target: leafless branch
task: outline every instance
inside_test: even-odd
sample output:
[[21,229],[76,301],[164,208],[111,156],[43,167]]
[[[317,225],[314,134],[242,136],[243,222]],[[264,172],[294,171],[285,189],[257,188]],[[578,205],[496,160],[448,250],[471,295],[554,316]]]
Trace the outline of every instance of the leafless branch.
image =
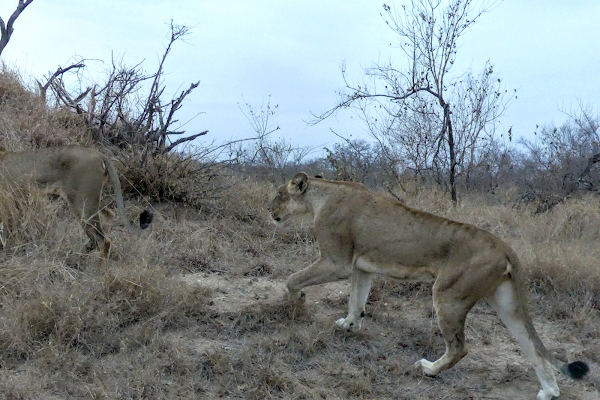
[[161,151],[164,153],[169,152],[177,146],[183,143],[191,141],[201,136],[205,135],[209,132],[207,131],[203,131],[203,132],[183,138],[177,140],[171,144],[166,148]]
[[[419,170],[431,168],[440,176],[445,175],[447,179],[439,179],[448,184],[452,199],[456,201],[456,177],[477,165],[473,160],[476,155],[482,133],[485,129],[493,130],[494,123],[508,103],[504,101],[504,95],[491,82],[492,68],[485,65],[487,73],[469,82],[461,78],[449,78],[449,73],[456,59],[460,39],[482,14],[494,6],[494,2],[467,0],[453,0],[446,2],[435,0],[412,0],[405,6],[395,9],[384,4],[382,16],[385,22],[397,36],[399,49],[407,56],[405,68],[399,68],[390,62],[377,64],[363,71],[368,81],[356,84],[349,82],[344,64],[341,71],[345,87],[338,95],[338,103],[321,114],[313,114],[309,124],[316,124],[344,109],[358,109],[378,143],[403,148],[399,153],[409,153],[418,154],[421,163],[426,160],[427,166],[408,166]],[[390,123],[386,128],[380,122],[382,118]],[[465,120],[458,121],[459,116]],[[472,87],[476,83],[480,86]]]
[[[74,64],[64,68],[59,66],[53,74],[49,76],[45,84],[42,85],[40,81],[36,80],[38,87],[40,91],[40,95],[45,103],[47,96],[47,90],[53,83],[58,77],[73,69],[78,69],[85,68],[85,64],[81,61],[80,63]],[[79,101],[84,97],[84,95]]]
[[19,16],[25,9],[29,5],[34,1],[32,0],[19,0],[16,10],[12,14],[5,25],[4,21],[0,16],[0,56],[7,45],[11,37],[14,30],[14,24],[16,20]]

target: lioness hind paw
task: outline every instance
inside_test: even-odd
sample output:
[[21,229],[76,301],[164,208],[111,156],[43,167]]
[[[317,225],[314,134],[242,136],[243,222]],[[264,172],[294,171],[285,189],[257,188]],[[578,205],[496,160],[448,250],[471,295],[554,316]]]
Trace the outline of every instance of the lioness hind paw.
[[305,292],[301,291],[295,293],[291,292],[289,293],[289,297],[290,301],[296,302],[299,303],[305,303],[306,301],[306,296]]
[[423,372],[423,374],[427,375],[428,376],[434,376],[437,374],[436,373],[433,369],[433,363],[425,359],[421,359],[416,362],[413,365],[414,368]]
[[84,253],[90,253],[98,249],[99,247],[97,243],[90,241],[85,245],[85,246],[83,250]]
[[559,397],[560,393],[558,390],[558,389],[553,393],[545,393],[547,392],[543,389],[542,389],[538,392],[537,399],[540,400],[551,400]]

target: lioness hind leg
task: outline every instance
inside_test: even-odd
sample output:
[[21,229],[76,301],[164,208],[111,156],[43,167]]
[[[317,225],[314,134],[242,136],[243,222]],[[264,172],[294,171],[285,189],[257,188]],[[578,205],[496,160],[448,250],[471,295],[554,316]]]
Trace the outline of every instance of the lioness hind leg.
[[445,341],[446,349],[444,355],[434,362],[422,359],[415,363],[414,367],[421,370],[425,375],[434,376],[443,371],[452,367],[468,353],[465,341],[464,326],[467,314],[474,304],[472,301],[467,302],[454,299],[445,299],[444,296],[437,295],[434,288],[434,305],[437,315],[439,328]]
[[103,256],[107,256],[110,252],[111,242],[109,238],[105,237],[104,240],[104,244],[102,254]]
[[106,242],[105,236],[101,224],[99,212],[99,198],[90,199],[75,193],[68,193],[67,198],[73,212],[77,217],[81,219],[83,228],[90,241],[86,247],[86,251],[91,251],[99,249],[107,250],[110,245],[110,241]]
[[537,396],[538,400],[549,400],[560,395],[560,392],[551,365],[540,353],[536,347],[536,343],[539,339],[536,333],[528,331],[528,325],[532,331],[533,327],[532,322],[526,320],[530,318],[522,309],[517,302],[516,290],[512,281],[506,281],[499,286],[491,295],[486,297],[487,302],[496,310],[498,315],[513,335],[528,358],[533,362],[536,373],[541,383],[542,387]]
[[86,247],[86,251],[92,251],[102,249],[103,253],[107,253],[110,247],[110,240],[106,238],[98,221],[87,219],[82,222],[84,230],[86,234],[90,240]]
[[92,250],[101,249],[108,251],[110,247],[110,240],[107,240],[103,231],[98,213],[96,213],[89,216],[84,213],[82,222],[84,230],[86,234],[90,240],[90,244],[89,246]]
[[349,301],[349,310],[346,318],[342,318],[336,321],[336,324],[341,327],[350,331],[356,331],[360,330],[363,318],[365,314],[365,305],[371,288],[373,275],[372,274],[361,270],[355,267],[353,270],[351,280],[351,293]]

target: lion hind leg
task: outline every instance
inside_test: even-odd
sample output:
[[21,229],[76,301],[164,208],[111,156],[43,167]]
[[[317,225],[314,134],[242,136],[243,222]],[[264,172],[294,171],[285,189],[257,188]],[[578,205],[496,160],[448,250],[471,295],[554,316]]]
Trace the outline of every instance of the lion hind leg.
[[440,330],[445,341],[446,349],[444,355],[434,362],[424,359],[417,361],[414,365],[415,369],[420,369],[425,375],[434,376],[445,370],[450,368],[460,361],[468,352],[465,340],[464,328],[466,316],[474,303],[469,302],[445,299],[441,296],[437,296],[434,290],[434,304],[436,311]]
[[107,252],[110,247],[110,240],[106,237],[102,228],[100,219],[97,212],[91,215],[92,216],[84,215],[82,221],[83,227],[86,234],[90,240],[90,246],[94,250],[98,249],[102,249]]
[[336,321],[336,324],[344,329],[354,332],[360,330],[362,323],[362,319],[365,314],[365,306],[370,290],[372,283],[373,274],[368,272],[363,271],[355,267],[353,270],[351,280],[351,293],[349,301],[349,310],[346,318],[342,318]]
[[485,298],[496,311],[498,315],[515,338],[525,354],[532,362],[542,387],[537,396],[538,400],[549,400],[560,395],[560,393],[551,364],[544,356],[545,351],[538,336],[533,330],[533,326],[527,314],[525,316],[518,303],[516,289],[513,281],[504,281],[490,296]]
[[108,253],[111,243],[109,239],[105,236],[100,225],[99,221],[82,220],[84,230],[89,239],[89,243],[86,247],[86,251],[92,251],[102,249],[104,254]]
[[109,255],[111,246],[111,242],[109,238],[105,237],[104,240],[104,244],[102,254],[103,257],[107,257]]
[[80,218],[84,231],[90,240],[89,244],[86,247],[86,251],[91,251],[99,249],[102,249],[107,251],[110,246],[110,239],[108,243],[101,225],[99,210],[99,199],[87,199],[78,195],[68,195],[68,201],[74,214],[79,218]]

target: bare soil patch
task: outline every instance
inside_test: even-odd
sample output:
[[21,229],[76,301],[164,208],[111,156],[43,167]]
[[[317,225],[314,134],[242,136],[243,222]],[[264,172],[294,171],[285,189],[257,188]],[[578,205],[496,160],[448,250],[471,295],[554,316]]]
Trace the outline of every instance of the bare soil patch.
[[[257,357],[264,352],[280,349],[281,355],[272,355],[279,361],[265,370],[259,369],[260,373],[270,373],[272,379],[283,374],[287,383],[281,387],[271,387],[262,394],[274,398],[323,398],[480,399],[535,398],[539,385],[535,372],[493,310],[483,302],[475,307],[467,320],[467,337],[470,353],[457,366],[435,378],[424,377],[412,370],[412,363],[421,357],[436,358],[443,354],[444,346],[433,312],[429,286],[416,283],[403,283],[381,278],[374,285],[362,331],[356,334],[341,331],[333,325],[336,319],[345,315],[349,289],[347,281],[306,288],[307,301],[303,306],[287,303],[284,279],[223,277],[209,274],[194,274],[184,277],[189,283],[212,288],[214,294],[211,306],[221,334],[211,338],[189,339],[200,356],[209,359],[216,354],[232,359],[239,357]],[[546,345],[568,359],[581,358],[583,349],[576,341],[568,342],[574,335],[565,321],[555,323],[536,315],[536,326]],[[599,395],[597,388],[599,376],[596,369],[581,383],[558,377],[563,399],[597,399]],[[225,390],[233,398],[246,398],[251,389],[249,384],[242,384]],[[221,384],[207,386],[207,394],[217,397],[226,395]],[[282,313],[294,314],[289,320],[282,319]],[[282,358],[294,361],[280,364]]]

